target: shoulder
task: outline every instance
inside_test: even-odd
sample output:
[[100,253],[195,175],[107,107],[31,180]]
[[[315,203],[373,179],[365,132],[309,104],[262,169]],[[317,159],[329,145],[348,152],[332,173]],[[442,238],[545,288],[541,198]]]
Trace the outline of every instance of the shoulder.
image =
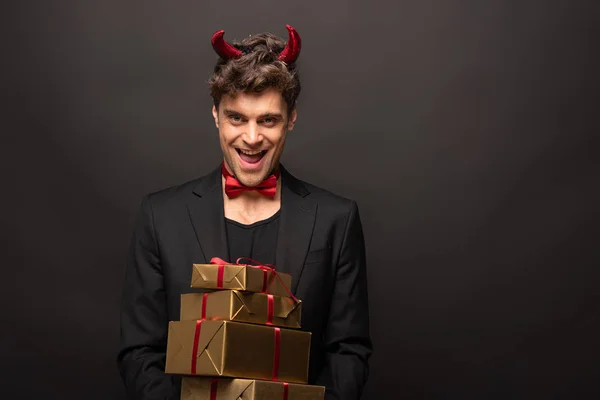
[[305,181],[301,181],[310,192],[309,197],[317,201],[321,204],[327,205],[329,206],[346,208],[351,206],[356,203],[355,200],[338,194],[330,190]]
[[153,203],[163,203],[172,201],[186,196],[193,192],[194,188],[198,186],[202,178],[199,178],[183,183],[164,188],[153,192],[147,193],[145,197],[146,197]]
[[308,183],[304,183],[310,192],[309,197],[317,201],[320,214],[328,216],[339,223],[340,225],[345,227],[353,221],[357,219],[360,219],[358,205],[354,199],[342,196],[324,188]]
[[203,176],[180,184],[168,187],[152,192],[146,194],[143,198],[143,202],[145,202],[154,209],[157,208],[162,209],[180,205],[183,203],[187,203],[192,196],[200,195],[207,192],[218,189],[219,180],[215,179],[215,170]]
[[311,183],[298,178],[293,175],[288,171],[286,171],[286,175],[290,182],[296,192],[304,196],[305,198],[318,203],[319,211],[321,212],[325,212],[330,215],[336,215],[343,218],[358,211],[358,206],[355,200],[351,198],[343,196],[330,190]]

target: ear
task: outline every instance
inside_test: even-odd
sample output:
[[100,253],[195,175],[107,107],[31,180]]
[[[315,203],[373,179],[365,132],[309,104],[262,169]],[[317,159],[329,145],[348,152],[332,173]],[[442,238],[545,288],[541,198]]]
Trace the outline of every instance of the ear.
[[292,131],[294,127],[297,117],[297,112],[295,107],[291,112],[290,115],[288,122],[288,131]]
[[215,125],[218,129],[219,127],[218,112],[215,106],[213,104],[212,111],[213,117],[215,121]]

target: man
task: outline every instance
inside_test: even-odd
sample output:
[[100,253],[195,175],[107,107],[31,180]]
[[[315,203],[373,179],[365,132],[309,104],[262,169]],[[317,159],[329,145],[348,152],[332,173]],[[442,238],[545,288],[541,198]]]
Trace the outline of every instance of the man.
[[241,257],[248,257],[293,275],[291,292],[303,301],[302,329],[312,332],[309,374],[309,383],[326,386],[327,399],[358,400],[368,376],[368,360],[372,351],[369,330],[365,252],[361,221],[356,203],[297,179],[279,163],[288,131],[292,130],[297,119],[296,100],[300,92],[300,84],[295,62],[300,51],[300,38],[294,28],[288,26],[289,36],[288,43],[271,34],[254,35],[235,45],[227,44],[221,30],[213,36],[213,46],[220,57],[210,82],[214,104],[212,112],[219,135],[223,158],[223,164],[205,177],[143,197],[135,227],[128,259],[121,318],[121,346],[118,363],[130,400],[177,399],[180,394],[180,379],[164,373],[168,321],[179,319],[180,295],[190,291],[192,263],[208,263],[214,256],[234,262]]

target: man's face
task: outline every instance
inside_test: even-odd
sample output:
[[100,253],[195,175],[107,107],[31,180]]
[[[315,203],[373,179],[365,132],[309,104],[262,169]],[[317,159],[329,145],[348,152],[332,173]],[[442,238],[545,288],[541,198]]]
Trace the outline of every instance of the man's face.
[[212,110],[216,125],[219,131],[220,143],[226,165],[242,184],[252,187],[262,182],[277,166],[284,147],[287,130],[292,130],[296,119],[296,112],[295,108],[288,117],[287,105],[280,92],[274,89],[269,89],[259,93],[240,93],[233,97],[225,94],[221,99],[218,112],[214,106]]

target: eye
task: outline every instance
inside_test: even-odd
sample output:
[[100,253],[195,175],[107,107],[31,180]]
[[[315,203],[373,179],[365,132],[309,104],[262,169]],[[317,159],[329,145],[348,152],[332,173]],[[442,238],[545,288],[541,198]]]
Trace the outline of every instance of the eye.
[[262,122],[263,124],[269,126],[274,126],[277,122],[277,118],[267,117],[262,120]]
[[243,122],[242,118],[238,115],[230,115],[229,118],[230,121],[235,124],[239,124],[239,123]]

